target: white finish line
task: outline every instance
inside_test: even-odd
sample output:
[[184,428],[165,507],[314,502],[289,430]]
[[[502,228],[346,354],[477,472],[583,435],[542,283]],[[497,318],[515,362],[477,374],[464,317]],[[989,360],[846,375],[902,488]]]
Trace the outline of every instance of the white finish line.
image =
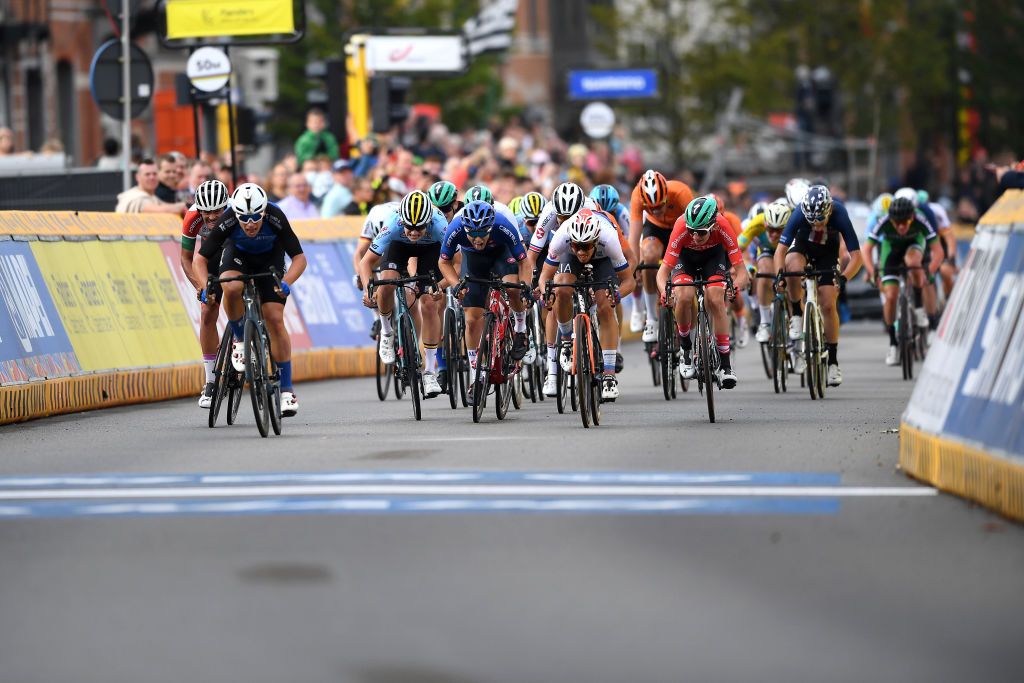
[[573,497],[656,497],[660,498],[681,497],[861,498],[884,497],[929,497],[939,494],[937,489],[923,486],[901,487],[813,486],[621,486],[441,485],[325,485],[182,487],[17,490],[0,490],[0,501],[47,500],[86,500],[246,498],[293,496],[474,496]]

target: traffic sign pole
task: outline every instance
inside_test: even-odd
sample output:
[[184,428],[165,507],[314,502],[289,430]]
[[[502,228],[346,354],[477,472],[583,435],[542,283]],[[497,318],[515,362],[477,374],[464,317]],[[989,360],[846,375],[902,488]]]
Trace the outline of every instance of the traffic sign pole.
[[130,2],[122,2],[121,12],[122,26],[122,92],[123,106],[122,129],[122,153],[123,161],[122,178],[123,190],[127,191],[131,186],[131,107],[133,96],[131,88],[131,47],[129,34],[130,28]]

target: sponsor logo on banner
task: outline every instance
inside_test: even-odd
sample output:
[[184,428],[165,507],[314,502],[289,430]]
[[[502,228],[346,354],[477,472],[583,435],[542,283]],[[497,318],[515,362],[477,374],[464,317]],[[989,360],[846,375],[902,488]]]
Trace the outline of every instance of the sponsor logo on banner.
[[351,241],[336,243],[309,243],[303,246],[309,263],[304,275],[297,281],[293,290],[314,345],[318,347],[363,346],[369,344],[368,331],[373,319],[371,313],[361,305],[361,295],[352,284],[354,271],[351,264],[355,244]]
[[5,242],[0,244],[0,383],[18,382],[38,378],[65,376],[81,370],[63,326],[27,243]]

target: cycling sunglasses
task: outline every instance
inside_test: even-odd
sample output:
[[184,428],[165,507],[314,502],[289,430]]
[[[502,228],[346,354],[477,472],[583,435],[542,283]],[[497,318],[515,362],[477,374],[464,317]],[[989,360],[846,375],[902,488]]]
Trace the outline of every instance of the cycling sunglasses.
[[421,233],[426,230],[426,226],[419,226],[419,227],[407,225],[403,225],[403,227],[406,232],[417,233]]
[[580,252],[585,252],[589,251],[595,247],[597,243],[595,242],[579,243],[575,242],[571,242],[570,247],[573,251]]
[[687,226],[687,230],[692,233],[703,236],[709,234],[711,230],[710,228],[698,229]]
[[255,213],[253,214],[238,214],[237,216],[238,220],[242,223],[253,223],[257,222],[263,218],[263,213]]
[[480,239],[481,238],[485,238],[489,236],[491,231],[488,229],[483,230],[467,230],[467,234],[472,238]]

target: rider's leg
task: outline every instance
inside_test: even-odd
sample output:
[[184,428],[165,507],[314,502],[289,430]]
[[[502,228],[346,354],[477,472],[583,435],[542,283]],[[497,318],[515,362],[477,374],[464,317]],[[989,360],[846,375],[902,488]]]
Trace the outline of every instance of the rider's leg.
[[839,329],[840,325],[837,302],[839,289],[836,285],[818,285],[818,302],[824,325],[826,347],[828,351],[828,365],[838,365],[837,353],[839,338]]
[[602,290],[595,291],[595,299],[598,310],[597,314],[600,325],[600,339],[603,355],[603,370],[605,375],[614,375],[616,367],[616,356],[619,344],[619,325],[615,310],[612,306],[607,290]]
[[271,344],[272,357],[280,370],[281,392],[292,392],[291,351],[291,340],[284,323],[284,304],[270,302],[262,304],[262,311]]
[[712,285],[705,288],[705,302],[711,318],[722,369],[727,371],[731,369],[730,348],[730,330],[727,305],[725,301],[725,286]]
[[[656,270],[644,270],[642,273],[644,296],[646,308],[648,325],[651,321],[658,322],[658,308],[659,292],[656,280]],[[647,236],[641,243],[641,257],[644,263],[654,265],[660,262],[665,250],[665,246],[657,237]]]

